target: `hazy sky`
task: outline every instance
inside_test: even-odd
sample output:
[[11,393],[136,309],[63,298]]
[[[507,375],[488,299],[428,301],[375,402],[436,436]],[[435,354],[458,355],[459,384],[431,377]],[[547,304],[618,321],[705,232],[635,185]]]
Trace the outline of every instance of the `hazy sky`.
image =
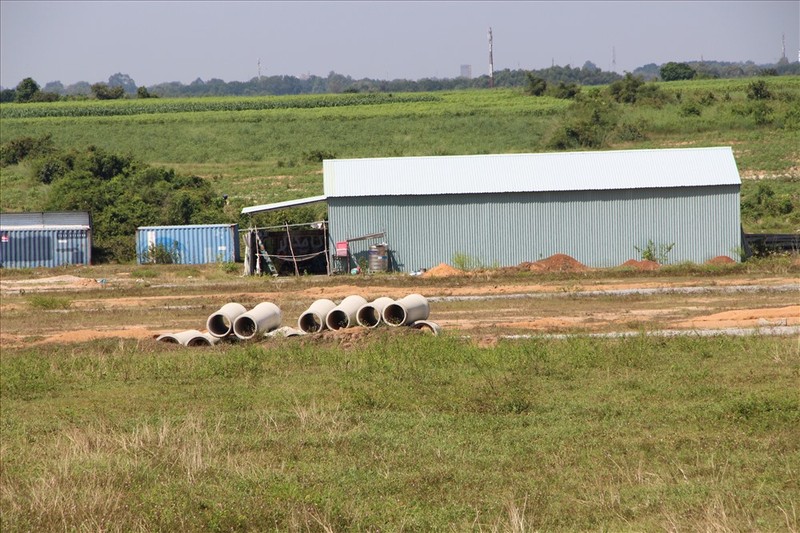
[[174,81],[189,83],[197,78],[247,81],[258,75],[259,58],[262,75],[326,75],[331,71],[357,78],[408,79],[457,77],[462,64],[471,64],[473,77],[488,73],[488,27],[493,29],[495,70],[509,68],[540,69],[554,64],[581,66],[588,60],[609,71],[615,54],[617,72],[630,71],[645,64],[698,60],[776,62],[781,56],[783,33],[789,61],[797,61],[800,47],[800,1],[677,1],[501,2],[497,1],[419,2],[323,1],[319,2],[107,1],[76,2],[72,1],[0,0],[0,86],[13,87],[25,77],[32,77],[41,85],[57,80],[65,83],[106,81],[117,71],[131,76],[139,86]]

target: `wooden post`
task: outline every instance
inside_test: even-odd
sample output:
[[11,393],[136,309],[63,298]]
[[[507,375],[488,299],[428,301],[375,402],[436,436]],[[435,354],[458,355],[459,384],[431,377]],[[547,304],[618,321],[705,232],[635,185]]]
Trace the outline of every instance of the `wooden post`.
[[331,267],[330,262],[328,242],[327,227],[327,222],[322,220],[323,229],[325,252],[326,263],[327,275],[331,276]]
[[286,227],[287,235],[288,242],[294,265],[295,274],[299,277],[299,271],[295,255],[293,251],[293,247],[291,241],[291,234],[290,234],[288,222],[285,223]]

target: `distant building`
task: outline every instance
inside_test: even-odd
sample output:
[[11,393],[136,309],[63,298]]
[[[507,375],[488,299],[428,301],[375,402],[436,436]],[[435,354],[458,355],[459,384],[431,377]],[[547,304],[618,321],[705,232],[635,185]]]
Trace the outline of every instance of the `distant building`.
[[468,79],[472,79],[472,66],[468,64],[465,64],[460,66],[460,77]]

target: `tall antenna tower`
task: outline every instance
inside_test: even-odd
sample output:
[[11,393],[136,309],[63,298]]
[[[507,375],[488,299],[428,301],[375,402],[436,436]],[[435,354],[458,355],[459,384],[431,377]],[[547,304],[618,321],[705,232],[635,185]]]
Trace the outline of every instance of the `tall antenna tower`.
[[490,26],[488,32],[489,54],[489,87],[492,88],[494,87],[493,60],[493,45],[492,30]]
[[261,81],[261,61],[259,57],[257,62],[258,68],[258,80]]
[[616,55],[615,48],[616,47],[612,46],[612,69],[611,67],[612,72],[616,72]]
[[785,35],[785,34],[786,33],[782,34],[782,54],[781,59],[783,63],[787,60],[786,55]]

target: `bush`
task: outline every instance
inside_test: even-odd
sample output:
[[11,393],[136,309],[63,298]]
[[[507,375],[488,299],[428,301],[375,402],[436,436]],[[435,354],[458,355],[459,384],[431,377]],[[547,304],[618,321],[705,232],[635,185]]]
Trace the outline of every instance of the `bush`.
[[772,95],[767,86],[766,82],[762,80],[757,80],[752,82],[748,85],[747,94],[747,98],[751,100],[763,100],[772,98]]
[[21,137],[10,141],[0,146],[0,167],[17,164],[28,158],[47,156],[55,151],[54,143],[50,134],[47,134],[41,137]]
[[615,107],[613,103],[598,97],[591,97],[577,100],[571,114],[564,123],[557,128],[546,144],[548,148],[559,150],[565,150],[581,148],[598,148],[605,145],[610,134],[614,129],[618,121]]
[[319,150],[314,150],[303,152],[303,157],[307,162],[312,163],[320,163],[326,159],[336,159],[335,153],[327,151],[317,149]]
[[55,180],[65,175],[70,169],[60,157],[48,157],[42,159],[36,160],[33,165],[33,174],[36,180],[44,184],[50,184]]
[[631,142],[647,140],[648,138],[645,132],[647,128],[646,124],[642,121],[635,123],[623,123],[617,126],[614,131],[614,138],[619,141],[626,142]]
[[566,83],[561,82],[555,87],[551,87],[549,93],[552,97],[563,99],[573,99],[579,94],[581,89],[580,86],[575,83],[564,84]]
[[701,108],[697,103],[693,102],[685,102],[680,109],[680,115],[684,117],[695,116],[701,116]]

